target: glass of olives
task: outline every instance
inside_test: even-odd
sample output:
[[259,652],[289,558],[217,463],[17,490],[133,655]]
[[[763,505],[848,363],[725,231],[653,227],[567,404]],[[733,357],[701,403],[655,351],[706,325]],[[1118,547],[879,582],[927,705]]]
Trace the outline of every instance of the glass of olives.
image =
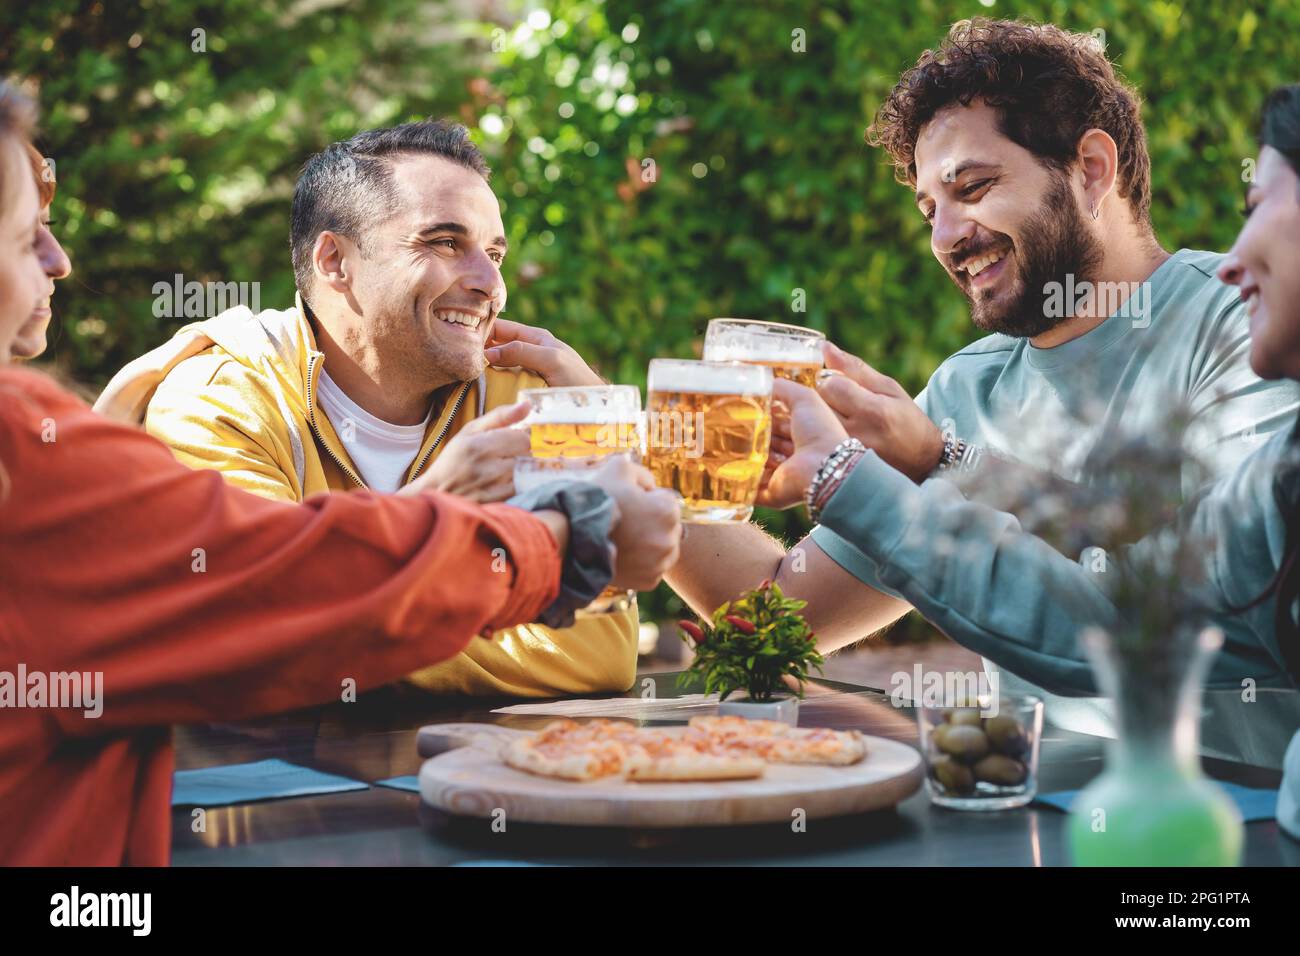
[[917,710],[922,750],[927,770],[926,788],[935,804],[955,809],[998,810],[1024,806],[1035,796],[1043,706],[1041,698],[1026,696],[1000,697],[996,706],[944,707],[919,706]]

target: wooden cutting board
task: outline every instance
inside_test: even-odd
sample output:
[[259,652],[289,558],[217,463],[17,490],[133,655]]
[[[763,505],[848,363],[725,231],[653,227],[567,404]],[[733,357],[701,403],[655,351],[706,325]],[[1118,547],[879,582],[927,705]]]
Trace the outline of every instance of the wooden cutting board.
[[916,791],[924,778],[921,755],[911,746],[877,737],[867,737],[868,756],[856,765],[841,767],[770,764],[761,778],[750,780],[678,783],[639,783],[613,779],[581,783],[541,777],[508,767],[495,755],[501,741],[530,732],[487,724],[430,725],[419,732],[418,743],[421,755],[439,754],[424,762],[419,777],[422,800],[451,814],[488,818],[503,810],[507,821],[593,826],[662,828],[791,822],[801,809],[805,819],[825,818],[891,807]]

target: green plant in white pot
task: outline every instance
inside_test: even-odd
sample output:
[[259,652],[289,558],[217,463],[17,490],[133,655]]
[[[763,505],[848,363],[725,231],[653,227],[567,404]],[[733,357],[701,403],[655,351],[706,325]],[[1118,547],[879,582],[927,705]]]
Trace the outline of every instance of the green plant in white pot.
[[[705,693],[720,694],[719,712],[797,724],[797,705],[812,666],[820,673],[824,661],[816,646],[815,636],[800,613],[806,602],[785,597],[778,586],[770,581],[717,608],[707,629],[691,621],[678,622],[684,636],[693,645],[695,658],[680,680],[684,683],[694,678],[702,681]],[[787,677],[796,681],[797,691],[793,696],[788,693]],[[727,699],[742,690],[747,697],[738,701]]]

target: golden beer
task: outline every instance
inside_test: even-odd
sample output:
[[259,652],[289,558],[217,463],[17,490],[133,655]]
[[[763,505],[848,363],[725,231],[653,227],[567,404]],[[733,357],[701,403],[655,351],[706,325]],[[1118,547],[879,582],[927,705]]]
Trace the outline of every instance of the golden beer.
[[822,345],[825,341],[824,334],[816,330],[786,324],[735,319],[712,319],[707,328],[702,358],[708,361],[738,361],[767,366],[778,376],[808,387],[815,387],[817,374],[824,365]]
[[690,522],[739,522],[750,518],[768,454],[771,435],[771,371],[768,367],[730,362],[723,363],[655,359],[650,364],[647,404],[646,463],[659,486],[672,489],[682,496],[682,520]]
[[823,367],[821,363],[815,364],[785,363],[778,361],[770,361],[750,360],[752,364],[768,366],[775,376],[792,381],[810,388],[816,388],[816,376]]
[[520,390],[519,399],[529,401],[530,412],[524,423],[530,430],[530,454],[537,458],[581,458],[623,451],[639,453],[641,445],[640,422],[640,391],[634,386],[574,387]]
[[607,454],[617,451],[638,451],[640,446],[639,425],[636,421],[621,422],[582,423],[566,422],[534,422],[530,427],[530,453],[537,458],[560,457],[572,458]]

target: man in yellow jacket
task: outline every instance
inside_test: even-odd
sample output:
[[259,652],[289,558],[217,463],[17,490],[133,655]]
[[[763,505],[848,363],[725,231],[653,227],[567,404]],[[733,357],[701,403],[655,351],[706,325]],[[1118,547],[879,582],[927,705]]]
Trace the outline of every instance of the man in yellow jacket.
[[[510,497],[514,457],[528,453],[527,433],[506,427],[524,414],[516,398],[520,388],[601,383],[576,352],[545,332],[496,318],[507,297],[500,269],[507,249],[498,203],[487,182],[489,170],[462,126],[429,121],[361,133],[310,158],[299,177],[293,200],[291,243],[298,294],[294,309],[253,312],[243,305],[179,330],[171,341],[129,364],[112,380],[95,407],[106,415],[139,421],[191,467],[213,468],[241,488],[272,498],[296,502],[316,493],[360,488],[394,492],[427,472],[436,487],[486,502]],[[538,696],[627,690],[635,680],[638,616],[634,601],[627,610],[582,617],[567,630],[528,624],[495,633],[451,660],[412,674],[408,680],[433,692]]]

